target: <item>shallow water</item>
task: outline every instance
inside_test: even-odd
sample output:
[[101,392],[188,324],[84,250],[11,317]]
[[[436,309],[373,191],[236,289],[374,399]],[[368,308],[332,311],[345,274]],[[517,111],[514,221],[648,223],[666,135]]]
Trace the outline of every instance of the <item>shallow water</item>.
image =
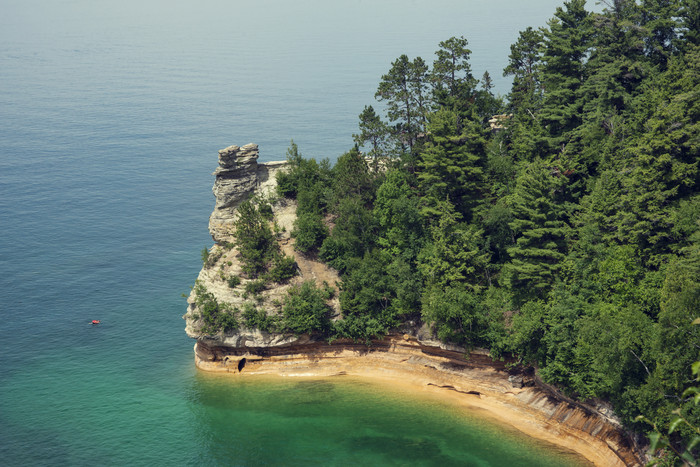
[[218,150],[231,144],[259,143],[262,161],[281,160],[292,137],[306,156],[335,158],[351,147],[358,115],[372,100],[380,77],[401,52],[431,60],[438,42],[456,34],[470,39],[475,76],[488,69],[502,94],[509,82],[500,76],[518,29],[545,24],[558,2],[405,1],[401,0],[336,2],[301,0],[167,2],[163,1],[3,0],[0,4],[0,292],[3,304],[0,339],[0,457],[3,465],[342,464],[361,462],[367,464],[471,462],[470,425],[446,410],[420,409],[416,402],[402,402],[351,383],[228,383],[199,374],[193,367],[192,344],[183,331],[184,299],[200,267],[199,250],[212,244],[206,224],[214,203],[210,192]]

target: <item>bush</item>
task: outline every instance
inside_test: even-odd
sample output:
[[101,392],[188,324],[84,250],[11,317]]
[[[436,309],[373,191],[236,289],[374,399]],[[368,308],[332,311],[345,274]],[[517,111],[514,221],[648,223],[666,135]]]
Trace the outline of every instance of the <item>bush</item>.
[[230,288],[236,288],[239,284],[240,286],[241,281],[240,277],[236,276],[229,276],[226,280],[227,283]]
[[245,290],[246,294],[251,294],[255,296],[263,292],[266,288],[266,283],[265,279],[258,279],[260,280],[251,281],[245,284]]
[[299,214],[294,223],[294,229],[290,234],[296,239],[295,248],[299,251],[306,253],[318,249],[328,235],[329,231],[325,224],[323,223],[323,219],[320,214],[308,212]]
[[263,310],[258,310],[252,302],[246,302],[243,307],[242,315],[247,327],[252,329],[256,328],[264,332],[274,331],[276,328],[278,320],[274,317],[270,316]]
[[252,200],[247,200],[238,207],[238,217],[234,224],[235,244],[240,253],[243,272],[249,276],[255,278],[266,270],[269,263],[279,252],[279,246],[276,241],[268,223],[272,214],[271,207],[268,213],[269,204],[262,201],[258,207]]
[[200,331],[206,334],[216,334],[220,332],[228,332],[233,331],[238,328],[238,323],[235,315],[237,311],[234,307],[232,310],[229,304],[219,304],[215,297],[212,293],[208,292],[206,288],[201,282],[197,281],[194,288],[195,296],[195,303],[199,311],[199,318],[204,322]]
[[310,334],[314,333],[327,334],[330,328],[329,312],[329,308],[324,300],[322,292],[318,289],[313,281],[307,281],[299,286],[295,286],[290,289],[283,305],[282,312],[283,316],[282,321],[282,328],[298,335],[303,334]]
[[294,258],[286,255],[278,255],[273,262],[273,265],[269,272],[265,275],[265,279],[272,282],[282,283],[287,281],[298,274],[298,267]]

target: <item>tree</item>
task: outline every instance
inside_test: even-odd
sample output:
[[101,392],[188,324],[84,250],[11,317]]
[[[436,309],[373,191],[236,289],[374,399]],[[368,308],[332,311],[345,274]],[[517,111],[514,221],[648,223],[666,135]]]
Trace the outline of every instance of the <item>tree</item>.
[[510,149],[516,158],[529,161],[533,160],[536,156],[543,157],[547,155],[545,136],[545,129],[541,121],[540,112],[543,104],[544,94],[541,72],[543,33],[530,27],[520,32],[517,42],[511,46],[508,65],[503,72],[503,76],[513,76],[513,83],[508,98],[509,106],[512,116],[507,125]]
[[548,22],[549,28],[544,30],[544,46],[543,51],[542,82],[545,92],[541,116],[543,124],[548,130],[550,150],[554,152],[576,154],[578,146],[566,148],[572,141],[570,132],[580,124],[581,106],[583,102],[577,97],[577,91],[584,79],[584,62],[588,53],[591,30],[590,15],[584,8],[585,0],[564,1],[564,7],[558,7],[554,18]]
[[668,71],[655,77],[652,85],[637,100],[637,110],[636,115],[638,128],[635,137],[630,140],[622,154],[628,176],[623,179],[624,194],[621,198],[621,207],[615,218],[619,242],[635,242],[642,252],[645,264],[657,268],[666,261],[665,256],[671,252],[673,241],[671,236],[674,204],[679,200],[697,191],[700,186],[700,169],[697,155],[700,150],[700,108],[697,104],[697,95],[700,90],[700,47],[691,47],[685,55],[671,58]]
[[509,225],[516,234],[516,244],[507,250],[512,259],[511,263],[507,264],[504,271],[506,284],[522,299],[529,298],[544,297],[546,292],[551,288],[556,278],[567,250],[566,240],[569,230],[568,221],[568,205],[564,202],[567,179],[557,167],[548,166],[543,160],[537,160],[527,166],[518,179],[512,203],[513,220]]
[[367,154],[370,157],[374,160],[375,170],[377,170],[378,159],[387,155],[388,150],[387,146],[388,142],[389,129],[377,114],[372,106],[365,106],[364,110],[359,116],[359,125],[360,133],[353,135],[353,139],[358,146],[362,147],[367,143],[371,148]]
[[542,97],[542,89],[540,72],[539,68],[542,60],[541,51],[543,43],[543,34],[529,26],[526,30],[520,32],[516,43],[511,45],[508,65],[503,72],[503,76],[513,76],[513,84],[508,98],[511,108],[534,115],[539,109]]
[[238,250],[241,259],[243,272],[249,276],[254,278],[266,271],[269,264],[277,253],[279,255],[279,246],[276,242],[269,224],[272,217],[272,212],[267,204],[261,201],[257,206],[255,200],[246,200],[237,209],[238,216],[234,224],[234,244]]
[[488,71],[485,71],[480,81],[481,87],[475,94],[476,105],[479,116],[485,121],[495,114],[500,111],[503,103],[501,99],[495,97],[492,91],[493,87],[494,87],[492,79]]
[[489,260],[488,255],[483,249],[481,243],[484,233],[473,225],[466,225],[459,222],[460,216],[449,202],[443,201],[438,204],[437,209],[439,214],[430,232],[430,242],[426,244],[420,254],[418,267],[423,275],[428,288],[432,287],[443,288],[450,286],[460,287],[467,290],[478,291],[483,288],[486,277],[486,266]]
[[300,285],[296,285],[289,289],[288,294],[284,301],[282,308],[282,313],[283,317],[281,323],[283,329],[294,333],[298,335],[319,333],[323,335],[327,334],[330,329],[330,310],[326,303],[321,290],[318,289],[313,281],[305,281]]
[[419,134],[423,131],[426,111],[425,92],[427,84],[427,66],[419,56],[412,61],[404,54],[394,61],[388,73],[383,75],[375,96],[376,99],[386,103],[389,122],[395,122],[392,132],[395,139],[399,145],[412,151]]
[[485,132],[479,124],[470,120],[464,121],[460,124],[456,113],[446,109],[441,109],[431,114],[429,126],[430,137],[420,155],[417,165],[417,176],[420,188],[424,191],[425,207],[422,212],[431,218],[438,203],[447,200],[454,204],[459,212],[469,220],[483,190],[485,158]]
[[388,172],[385,179],[378,189],[373,212],[375,218],[379,225],[379,233],[377,241],[381,248],[392,257],[402,257],[407,261],[414,262],[424,240],[424,233],[422,220],[419,214],[419,201],[415,191],[411,186],[410,175],[404,171],[395,169]]
[[467,47],[469,42],[461,35],[459,38],[453,37],[439,43],[440,49],[435,52],[436,57],[431,75],[433,86],[433,98],[439,108],[443,108],[455,112],[458,117],[458,129],[462,118],[468,115],[469,108],[472,104],[477,81],[472,75],[469,60],[471,52]]

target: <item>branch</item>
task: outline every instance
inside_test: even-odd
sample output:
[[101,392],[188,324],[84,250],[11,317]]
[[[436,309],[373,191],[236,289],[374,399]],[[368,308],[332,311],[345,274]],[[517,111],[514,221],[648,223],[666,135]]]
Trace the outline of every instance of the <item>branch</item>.
[[650,372],[648,368],[644,363],[636,354],[632,349],[629,349],[629,350],[632,354],[644,367],[649,377],[650,376],[651,376]]

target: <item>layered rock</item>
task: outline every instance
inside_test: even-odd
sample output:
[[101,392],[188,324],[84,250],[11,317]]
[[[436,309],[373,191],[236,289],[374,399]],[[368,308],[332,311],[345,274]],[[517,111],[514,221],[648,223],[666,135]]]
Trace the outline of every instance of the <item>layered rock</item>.
[[274,191],[275,183],[275,174],[281,170],[285,170],[287,163],[283,161],[258,164],[259,150],[257,144],[250,143],[241,147],[233,145],[219,151],[219,165],[213,174],[216,178],[213,188],[216,204],[209,220],[209,230],[215,242],[224,243],[232,241],[232,225],[235,219],[237,207],[254,193],[265,194]]

